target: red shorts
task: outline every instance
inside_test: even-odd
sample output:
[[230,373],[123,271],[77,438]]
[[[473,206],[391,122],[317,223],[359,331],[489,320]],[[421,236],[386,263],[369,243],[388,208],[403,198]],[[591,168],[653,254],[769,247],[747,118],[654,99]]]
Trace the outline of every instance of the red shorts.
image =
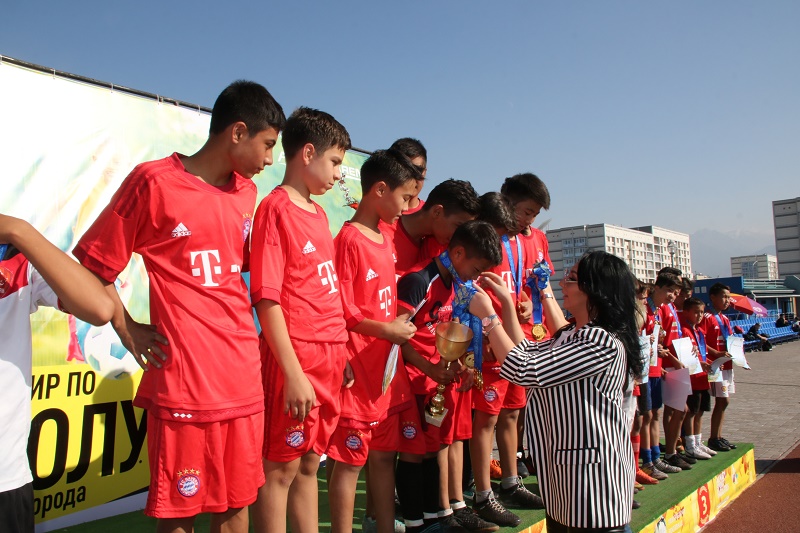
[[443,444],[449,445],[456,441],[467,440],[472,439],[472,420],[473,388],[463,392],[455,392],[455,406],[452,412],[449,411],[443,422],[441,430],[441,436]]
[[526,392],[523,387],[511,383],[500,377],[500,366],[494,364],[491,366],[483,365],[483,373],[484,385],[482,391],[476,391],[473,395],[473,404],[475,409],[492,415],[498,415],[502,409],[522,409],[527,404]]
[[145,514],[157,518],[184,518],[206,512],[219,513],[248,506],[256,500],[258,490],[265,482],[261,454],[264,418],[260,412],[239,418],[199,424],[159,419],[147,413],[148,450],[151,476]]
[[268,350],[262,365],[264,369],[265,399],[265,433],[263,445],[263,458],[275,462],[289,462],[303,456],[312,451],[321,456],[325,451],[338,423],[340,409],[339,398],[346,359],[346,347],[344,343],[339,344],[309,343],[292,339],[292,343],[301,366],[315,390],[316,402],[310,413],[300,422],[288,413],[284,413],[284,376],[274,357]]
[[371,450],[386,452],[400,452],[418,455],[424,455],[426,451],[425,441],[422,429],[419,410],[416,402],[408,404],[405,410],[393,414],[381,421],[379,425],[373,429],[372,440],[370,446]]
[[331,438],[326,452],[328,456],[337,461],[356,466],[363,466],[367,460],[374,427],[356,422],[354,424],[342,423],[341,419],[339,424],[336,428]]

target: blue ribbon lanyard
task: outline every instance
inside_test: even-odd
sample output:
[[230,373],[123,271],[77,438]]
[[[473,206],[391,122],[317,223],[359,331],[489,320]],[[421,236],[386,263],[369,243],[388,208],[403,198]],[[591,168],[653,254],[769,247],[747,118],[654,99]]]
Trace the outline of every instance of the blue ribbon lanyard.
[[526,285],[531,289],[532,311],[534,324],[542,324],[543,307],[541,303],[540,292],[546,288],[552,273],[549,266],[545,260],[534,266],[530,277],[527,278]]
[[706,342],[705,337],[702,331],[696,330],[697,342],[702,358],[702,362],[706,362],[707,358],[707,346]]
[[727,343],[727,339],[730,333],[729,332],[724,323],[721,319],[718,313],[714,313],[713,315],[715,318],[719,326],[722,333],[723,338]]
[[674,321],[677,326],[678,338],[682,338],[682,331],[680,322],[678,317],[674,305],[670,304],[668,306],[673,317]]
[[469,312],[469,305],[473,297],[477,292],[472,280],[462,281],[452,264],[446,249],[439,256],[440,261],[452,276],[455,295],[453,303],[453,307],[452,316],[459,319],[460,323],[468,326],[473,331],[473,337],[468,350],[473,352],[475,369],[480,372],[482,361],[482,355],[483,337],[482,324],[480,319]]
[[519,298],[522,287],[523,271],[523,262],[521,244],[519,237],[516,238],[517,252],[516,268],[514,265],[514,259],[508,235],[504,235],[501,239],[505,248],[511,270],[511,274],[517,299]]

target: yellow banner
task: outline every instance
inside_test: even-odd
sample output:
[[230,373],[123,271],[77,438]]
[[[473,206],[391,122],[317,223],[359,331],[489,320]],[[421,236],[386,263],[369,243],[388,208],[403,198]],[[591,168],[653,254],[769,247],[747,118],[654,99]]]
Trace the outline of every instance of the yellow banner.
[[37,366],[33,376],[33,417],[28,452],[34,479],[35,498],[34,511],[38,521],[53,519],[65,514],[90,508],[137,492],[148,486],[149,476],[146,443],[146,417],[144,411],[133,407],[131,399],[142,374],[126,374],[120,379],[102,378],[88,365]]
[[755,481],[756,473],[755,468],[754,453],[751,448],[746,454],[676,505],[672,507],[659,518],[641,530],[642,533],[693,533],[698,531],[719,513],[722,509]]

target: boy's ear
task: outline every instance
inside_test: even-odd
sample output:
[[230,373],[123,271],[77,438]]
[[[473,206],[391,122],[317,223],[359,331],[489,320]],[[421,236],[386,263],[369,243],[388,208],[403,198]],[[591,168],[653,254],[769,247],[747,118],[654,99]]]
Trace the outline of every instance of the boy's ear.
[[235,123],[231,125],[230,131],[231,139],[232,143],[237,144],[245,139],[249,136],[249,132],[247,127],[245,123],[241,121]]
[[304,165],[308,166],[316,153],[315,146],[311,143],[306,143],[301,150],[301,154]]
[[430,211],[432,216],[434,219],[438,219],[444,216],[444,210],[442,205],[438,204],[435,204],[437,205],[432,206],[429,211]]
[[453,246],[452,250],[448,252],[449,255],[457,260],[459,260],[463,257],[465,256],[465,249],[462,245],[458,245],[454,247]]
[[389,186],[383,181],[379,181],[373,185],[373,189],[379,197],[383,197],[387,192],[391,192]]

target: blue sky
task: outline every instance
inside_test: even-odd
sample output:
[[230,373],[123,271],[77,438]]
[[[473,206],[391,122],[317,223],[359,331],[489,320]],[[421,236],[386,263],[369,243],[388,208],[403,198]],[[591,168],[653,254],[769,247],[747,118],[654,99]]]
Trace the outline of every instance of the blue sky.
[[498,188],[504,176],[532,170],[549,184],[553,207],[541,215],[555,227],[604,222],[626,226],[657,225],[693,234],[700,231],[724,232],[737,243],[731,255],[754,252],[773,243],[771,200],[799,196],[800,138],[800,3],[794,1],[558,2],[225,2],[11,2],[0,17],[0,54],[81,75],[208,106],[222,88],[235,78],[255,79],[268,87],[288,112],[302,104],[329,111],[348,127],[355,145],[369,150],[386,146],[400,136],[417,136],[428,146],[430,184],[451,177],[471,180],[480,193]]

